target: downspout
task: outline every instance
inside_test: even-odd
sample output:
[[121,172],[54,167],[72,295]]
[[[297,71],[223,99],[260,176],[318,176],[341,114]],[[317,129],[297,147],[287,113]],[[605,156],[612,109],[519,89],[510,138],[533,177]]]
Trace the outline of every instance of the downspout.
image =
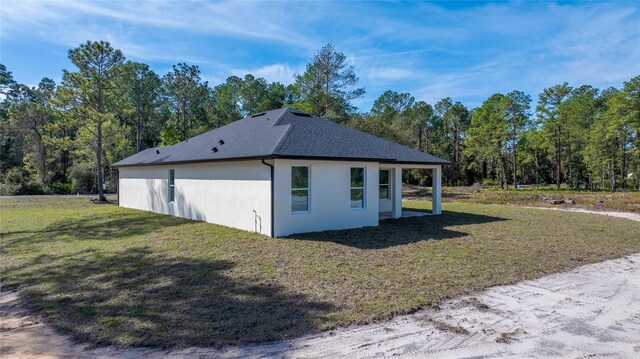
[[270,193],[271,191],[271,200],[270,204],[271,208],[270,218],[271,226],[271,237],[275,239],[274,216],[274,165],[268,164],[270,163],[265,162],[265,161],[264,157],[261,161],[262,163],[263,164],[270,167],[270,172],[271,188]]
[[116,182],[117,200],[117,205],[120,206],[120,201],[119,203],[120,196],[119,175],[119,170],[116,170],[117,174]]

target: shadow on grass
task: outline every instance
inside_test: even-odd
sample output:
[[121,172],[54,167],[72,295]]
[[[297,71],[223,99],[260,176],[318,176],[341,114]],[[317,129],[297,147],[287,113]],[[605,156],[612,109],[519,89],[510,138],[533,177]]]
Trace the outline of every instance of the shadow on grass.
[[[439,240],[460,238],[469,235],[464,232],[447,228],[455,226],[487,223],[508,220],[504,218],[470,213],[443,211],[441,215],[403,218],[397,219],[388,219],[381,221],[379,226],[354,229],[318,232],[298,234],[289,237],[293,239],[319,241],[328,241],[347,246],[363,249],[380,249],[428,240]],[[429,212],[431,211],[412,208],[407,208],[405,210]]]
[[144,248],[139,248],[106,255],[98,251],[89,250],[64,257],[44,255],[21,267],[11,269],[7,275],[12,283],[20,283],[22,298],[27,307],[38,312],[55,327],[70,334],[76,339],[100,345],[169,347],[234,345],[282,339],[300,335],[320,328],[325,314],[335,309],[328,304],[312,301],[303,295],[289,292],[274,283],[256,280],[248,275],[228,274],[236,267],[232,262],[220,260],[206,261],[159,256]]
[[185,219],[143,211],[127,211],[120,213],[94,214],[90,216],[64,219],[53,223],[40,230],[8,232],[4,235],[27,234],[33,234],[33,236],[24,237],[30,244],[44,241],[49,242],[59,240],[107,240],[150,233],[160,228],[186,224],[192,222]]
[[432,214],[432,209],[420,208],[416,208],[402,206],[402,211],[419,212]]

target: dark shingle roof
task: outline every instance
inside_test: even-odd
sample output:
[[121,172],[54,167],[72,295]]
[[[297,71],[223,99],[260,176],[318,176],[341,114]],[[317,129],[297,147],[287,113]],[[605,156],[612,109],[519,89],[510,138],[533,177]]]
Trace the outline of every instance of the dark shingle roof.
[[202,134],[171,146],[150,148],[113,164],[113,167],[161,164],[267,158],[296,158],[374,161],[388,163],[449,164],[448,161],[342,125],[289,108],[283,108],[254,115]]

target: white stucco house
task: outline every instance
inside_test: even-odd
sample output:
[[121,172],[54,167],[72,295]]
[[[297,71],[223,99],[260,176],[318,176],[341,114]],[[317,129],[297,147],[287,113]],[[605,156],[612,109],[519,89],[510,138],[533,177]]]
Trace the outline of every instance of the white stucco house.
[[228,226],[278,237],[304,232],[377,226],[382,218],[398,218],[402,216],[402,170],[409,168],[429,169],[433,171],[433,214],[441,214],[441,168],[447,161],[339,124],[289,108],[283,108],[253,115],[171,146],[151,148],[115,163],[119,173],[118,201],[120,206],[166,214]]

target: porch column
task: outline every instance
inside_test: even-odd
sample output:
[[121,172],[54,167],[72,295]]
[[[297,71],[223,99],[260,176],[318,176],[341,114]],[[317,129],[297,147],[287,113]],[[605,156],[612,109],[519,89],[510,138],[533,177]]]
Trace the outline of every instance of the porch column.
[[442,167],[437,165],[432,171],[432,213],[436,215],[441,213],[441,187]]
[[392,188],[392,218],[400,218],[402,215],[402,168],[396,166],[392,171],[393,175],[392,184],[391,182]]

